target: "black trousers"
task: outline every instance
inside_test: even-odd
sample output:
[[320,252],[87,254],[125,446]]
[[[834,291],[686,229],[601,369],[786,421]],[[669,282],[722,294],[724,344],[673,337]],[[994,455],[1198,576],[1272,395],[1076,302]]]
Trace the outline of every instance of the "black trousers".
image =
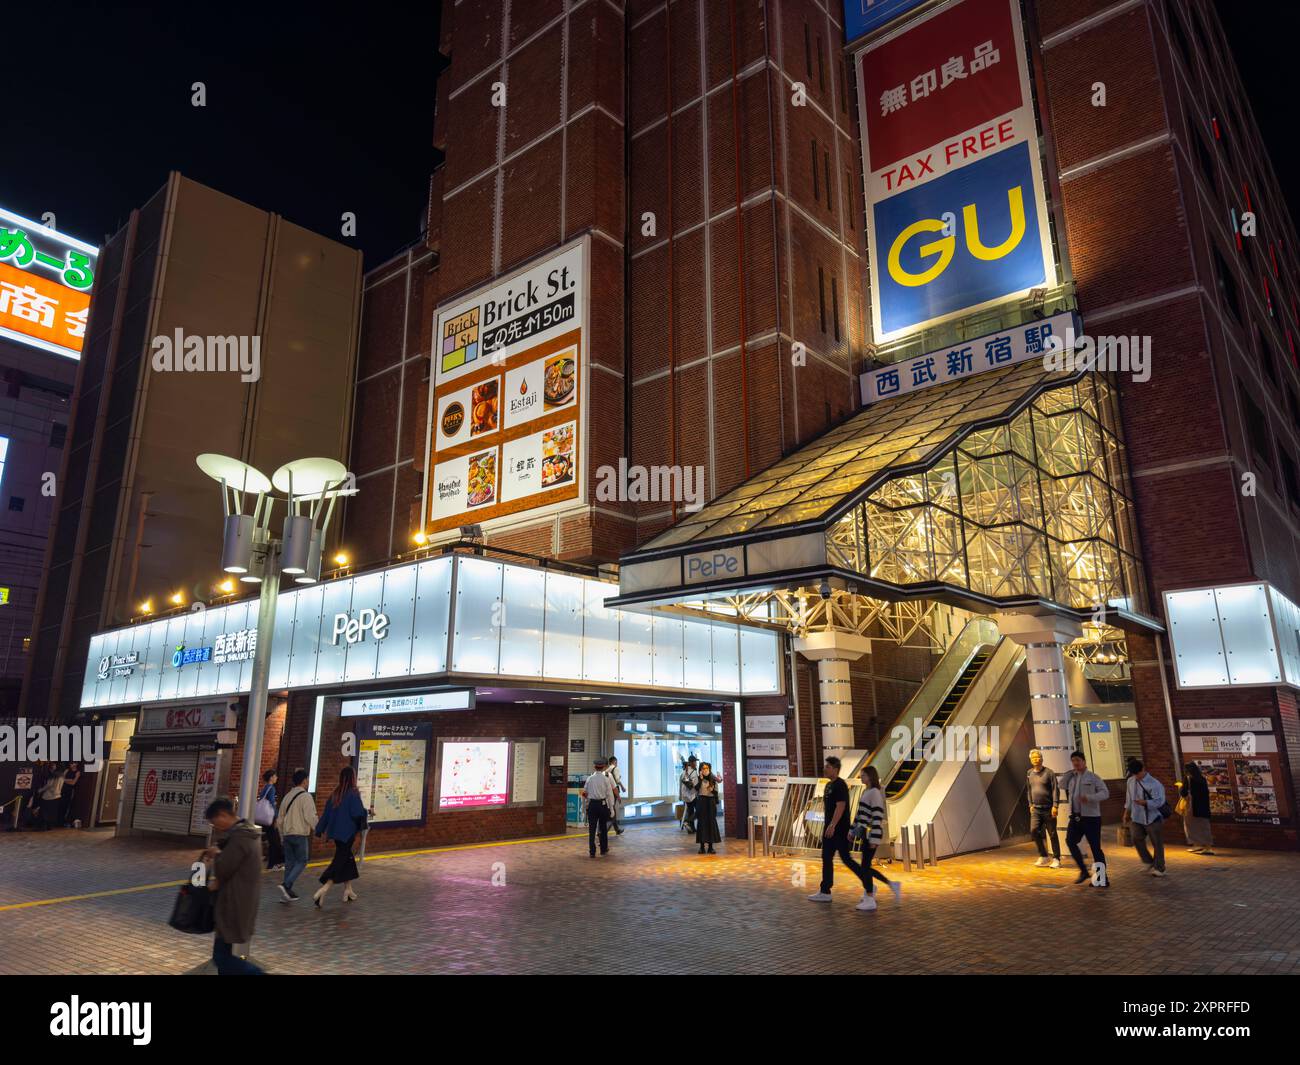
[[871,877],[865,873],[863,868],[853,857],[851,851],[851,839],[847,833],[838,833],[832,836],[825,836],[822,845],[822,877],[820,891],[825,894],[831,893],[834,876],[834,859],[837,854],[844,865],[852,871],[862,883],[865,891],[871,892]]
[[1047,857],[1047,850],[1044,843],[1044,836],[1050,836],[1052,848],[1052,857],[1059,860],[1061,854],[1059,836],[1057,828],[1056,819],[1052,816],[1050,807],[1033,806],[1030,811],[1030,832],[1041,857]]
[[873,859],[877,848],[868,845],[864,842],[862,851],[863,859],[861,865],[864,875],[864,886],[868,894],[874,894],[874,887],[871,880],[878,880],[887,885],[892,882],[879,870],[873,867]]
[[595,855],[597,835],[599,835],[600,853],[604,854],[608,852],[608,839],[610,812],[604,800],[591,800],[588,805],[589,846],[590,854]]
[[1105,859],[1101,844],[1101,816],[1094,817],[1071,817],[1067,831],[1066,843],[1070,853],[1081,872],[1088,872],[1079,845],[1080,840],[1086,838],[1094,861],[1104,863]]

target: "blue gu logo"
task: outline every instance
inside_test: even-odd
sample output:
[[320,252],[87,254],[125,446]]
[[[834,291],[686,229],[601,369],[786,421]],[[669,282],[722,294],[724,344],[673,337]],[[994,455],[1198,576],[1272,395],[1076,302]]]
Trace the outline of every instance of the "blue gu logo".
[[1040,234],[1028,144],[1021,143],[873,205],[876,248],[883,260],[876,265],[882,332],[892,334],[1044,284],[1047,274]]

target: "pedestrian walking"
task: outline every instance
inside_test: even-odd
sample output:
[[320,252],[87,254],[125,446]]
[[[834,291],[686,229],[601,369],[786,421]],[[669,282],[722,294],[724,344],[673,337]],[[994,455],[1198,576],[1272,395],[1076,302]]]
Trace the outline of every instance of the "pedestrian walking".
[[901,885],[889,879],[872,864],[876,851],[888,842],[887,811],[887,802],[881,786],[878,771],[874,766],[868,764],[863,767],[860,774],[865,790],[859,799],[857,812],[854,822],[854,835],[861,840],[864,894],[856,909],[864,911],[876,910],[873,880],[878,880],[889,887],[896,901],[901,901]]
[[352,902],[358,897],[352,885],[359,875],[353,852],[354,841],[366,827],[367,811],[357,788],[355,772],[350,765],[341,770],[338,784],[332,793],[315,827],[315,836],[328,838],[334,843],[335,851],[333,858],[320,877],[321,886],[313,895],[314,905],[319,909],[332,886],[337,883],[344,884],[343,902]]
[[1108,889],[1109,883],[1101,841],[1101,802],[1109,797],[1109,791],[1104,781],[1087,767],[1086,759],[1082,752],[1076,751],[1071,754],[1072,769],[1061,775],[1058,782],[1061,797],[1065,799],[1069,813],[1066,844],[1080,871],[1075,884],[1082,884],[1090,879],[1089,869],[1085,866],[1079,842],[1087,839],[1094,865],[1102,866],[1094,885]]
[[[1045,766],[1041,750],[1034,748],[1029,753],[1031,767],[1027,775],[1027,789],[1030,819],[1030,833],[1036,845],[1039,856],[1034,866],[1059,869],[1061,852],[1057,823],[1058,808],[1057,804],[1058,782],[1055,772]],[[1052,855],[1049,863],[1045,840],[1050,835]]]
[[613,788],[613,795],[611,811],[611,825],[618,836],[625,832],[620,823],[620,817],[623,806],[623,796],[627,792],[623,784],[616,756],[611,756],[608,761],[606,773],[610,780]]
[[834,858],[838,854],[842,863],[860,879],[865,895],[871,892],[870,879],[851,855],[849,804],[849,792],[847,784],[840,776],[841,760],[835,756],[825,758],[824,775],[829,779],[823,793],[822,879],[818,892],[808,896],[809,900],[819,902],[830,902],[834,876]]
[[1189,852],[1211,856],[1213,842],[1210,818],[1210,799],[1208,783],[1196,762],[1189,762],[1184,767],[1185,781],[1178,784],[1180,798],[1179,805],[1183,817],[1185,836]]
[[82,776],[83,772],[79,763],[70,761],[64,781],[58,821],[64,827],[72,827],[72,819],[71,815],[78,783]]
[[66,779],[66,768],[56,763],[52,767],[40,794],[40,809],[45,830],[59,827],[62,804],[63,789]]
[[698,793],[699,778],[697,757],[692,754],[683,764],[683,768],[679,778],[679,798],[684,803],[683,822],[686,830],[694,834],[696,830],[696,801]]
[[275,827],[281,838],[285,857],[284,874],[279,889],[282,901],[287,903],[300,898],[293,890],[294,883],[308,864],[311,836],[317,821],[316,802],[306,788],[309,773],[300,767],[292,775],[293,787],[285,796],[277,815]]
[[215,930],[213,960],[219,975],[263,975],[264,971],[253,963],[234,954],[234,946],[249,943],[254,933],[260,894],[261,855],[258,829],[246,820],[237,817],[230,798],[217,798],[205,809],[205,816],[216,832],[217,844],[204,852],[204,859],[210,863],[208,888],[217,892],[214,913]]
[[717,821],[718,804],[722,780],[714,774],[710,763],[704,762],[700,767],[698,790],[696,800],[696,840],[699,846],[699,853],[715,854],[714,844],[721,841]]
[[600,855],[608,854],[608,834],[610,813],[613,802],[613,785],[606,772],[607,762],[603,759],[597,759],[594,763],[594,771],[583,784],[582,795],[587,801],[587,815],[589,831],[589,854],[594,858],[597,852],[597,838],[599,837]]
[[277,797],[276,784],[279,776],[275,769],[268,769],[262,775],[262,787],[259,792],[255,807],[255,822],[261,828],[267,841],[266,856],[266,865],[269,870],[283,869],[285,857],[280,835],[275,826],[277,805]]
[[[1165,819],[1171,812],[1167,805],[1163,785],[1149,773],[1140,759],[1131,758],[1128,763],[1129,776],[1126,786],[1125,817],[1131,826],[1134,849],[1152,876],[1163,878],[1166,874],[1163,832]],[[1152,844],[1154,854],[1148,851],[1147,840]]]

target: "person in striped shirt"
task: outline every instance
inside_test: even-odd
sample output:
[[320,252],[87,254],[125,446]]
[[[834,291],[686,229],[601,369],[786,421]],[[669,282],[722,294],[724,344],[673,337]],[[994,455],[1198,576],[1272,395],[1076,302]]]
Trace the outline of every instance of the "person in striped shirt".
[[897,901],[901,899],[901,885],[888,879],[881,871],[873,867],[872,860],[877,849],[889,842],[885,837],[887,821],[885,796],[881,787],[878,771],[873,765],[863,765],[860,775],[865,788],[859,799],[854,825],[854,834],[862,840],[864,895],[856,908],[865,911],[875,910],[877,906],[874,896],[872,880],[878,880],[889,887]]

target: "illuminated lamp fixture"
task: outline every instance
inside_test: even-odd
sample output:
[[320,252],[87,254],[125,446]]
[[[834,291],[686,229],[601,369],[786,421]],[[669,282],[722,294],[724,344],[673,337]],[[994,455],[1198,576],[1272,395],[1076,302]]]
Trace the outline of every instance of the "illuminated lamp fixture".
[[[266,498],[271,489],[271,482],[258,470],[236,458],[212,453],[204,453],[195,460],[203,472],[221,484],[224,516],[223,548],[221,565],[224,572],[241,575],[250,573],[257,538],[256,533],[264,508],[269,512],[269,503]],[[244,513],[245,496],[255,496],[251,514]]]
[[334,556],[333,560],[336,565],[340,567],[345,567],[349,564],[350,559],[346,552],[340,551]]
[[461,525],[458,532],[462,539],[472,542],[482,542],[484,538],[482,526],[478,524]]
[[184,596],[182,592],[178,591],[169,596],[169,601],[174,605],[179,606],[184,604]]
[[425,546],[429,540],[423,529],[413,533],[412,540],[417,546]]
[[139,609],[142,614],[149,614],[153,612],[152,600],[145,600],[140,604]]
[[[317,457],[294,460],[280,467],[272,476],[272,485],[286,496],[287,512],[285,517],[281,566],[282,572],[294,576],[306,574],[312,557],[312,542],[314,534],[319,531],[323,537],[330,520],[336,500],[348,478],[347,469],[340,463],[330,458]],[[349,494],[354,490],[342,490]]]
[[228,578],[218,584],[218,586],[220,591],[225,594],[231,594],[234,590],[234,582]]

